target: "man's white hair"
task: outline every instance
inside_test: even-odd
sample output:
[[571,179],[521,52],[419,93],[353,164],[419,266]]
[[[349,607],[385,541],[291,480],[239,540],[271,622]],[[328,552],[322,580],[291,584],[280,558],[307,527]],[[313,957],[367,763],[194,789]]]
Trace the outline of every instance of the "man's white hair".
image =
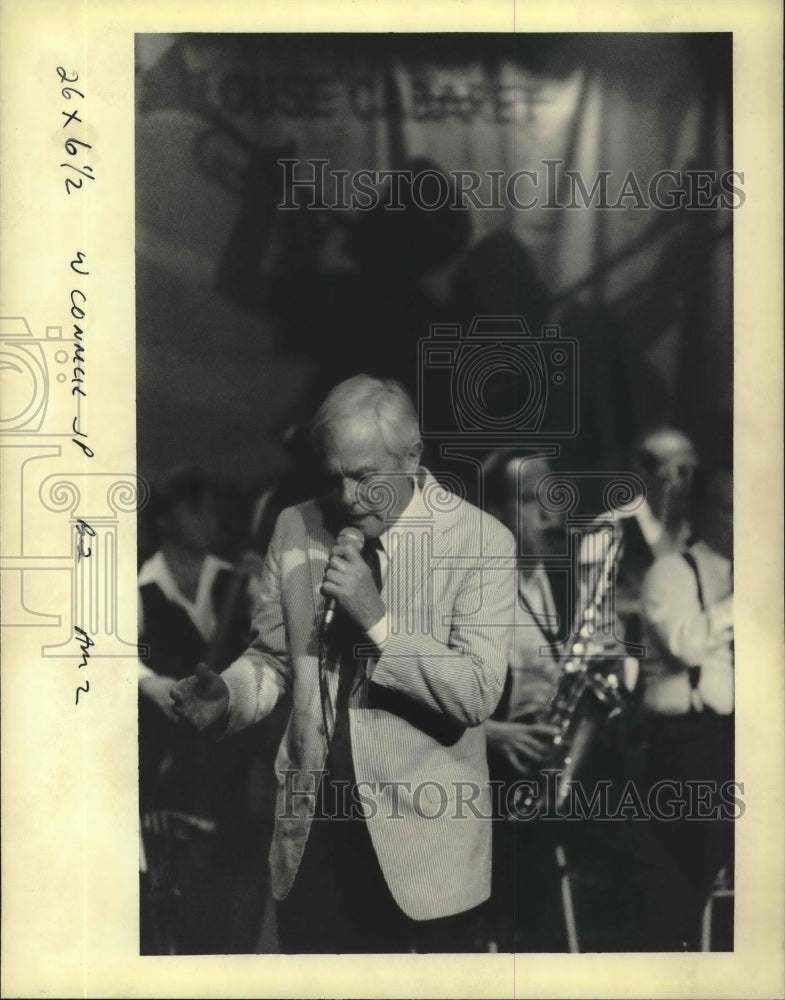
[[390,455],[398,459],[403,459],[414,445],[420,442],[419,424],[416,410],[404,388],[394,380],[376,378],[363,373],[341,382],[331,390],[317,411],[311,423],[312,440],[317,450],[321,451],[332,429],[342,420],[364,414],[374,422],[382,443]]

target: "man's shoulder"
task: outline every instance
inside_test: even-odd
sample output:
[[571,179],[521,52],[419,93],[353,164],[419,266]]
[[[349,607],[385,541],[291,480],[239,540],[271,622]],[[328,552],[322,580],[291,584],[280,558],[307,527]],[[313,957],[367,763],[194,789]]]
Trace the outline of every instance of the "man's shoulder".
[[681,579],[690,580],[694,579],[694,573],[682,552],[671,552],[658,556],[645,573],[642,586],[647,593],[662,586],[671,587]]
[[474,504],[463,498],[456,498],[456,514],[470,525],[475,525],[500,537],[513,539],[513,535],[498,518]]
[[500,551],[514,551],[515,545],[514,536],[497,518],[444,486],[430,476],[423,490],[423,498],[426,506],[436,522],[441,522],[447,530],[452,529],[469,537],[483,539],[483,549],[488,545]]
[[703,540],[699,539],[691,545],[688,550],[698,564],[703,567],[712,570],[718,570],[725,571],[730,567],[731,561]]
[[466,515],[470,524],[476,533],[482,538],[484,551],[492,551],[497,554],[514,555],[516,551],[516,541],[511,531],[494,516],[470,503],[463,501],[467,509]]
[[315,525],[323,526],[324,518],[322,507],[316,499],[309,499],[285,508],[279,513],[276,524],[276,530],[288,533],[306,530]]

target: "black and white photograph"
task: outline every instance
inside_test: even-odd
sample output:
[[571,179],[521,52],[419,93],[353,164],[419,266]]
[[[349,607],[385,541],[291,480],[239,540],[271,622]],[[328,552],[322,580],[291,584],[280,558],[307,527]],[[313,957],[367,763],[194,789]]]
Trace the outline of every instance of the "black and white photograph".
[[387,0],[296,4],[151,0],[9,0],[0,7],[1,94],[0,417],[2,655],[3,997],[443,997],[773,998],[785,995],[783,628],[782,10],[775,0],[624,0],[617,2],[449,0],[410,6]]
[[746,809],[734,771],[733,522],[733,223],[745,200],[743,173],[732,168],[732,34],[519,34],[137,35],[136,47],[137,470],[153,486],[139,529],[140,671],[141,949],[143,954],[464,952],[733,951],[733,825]]

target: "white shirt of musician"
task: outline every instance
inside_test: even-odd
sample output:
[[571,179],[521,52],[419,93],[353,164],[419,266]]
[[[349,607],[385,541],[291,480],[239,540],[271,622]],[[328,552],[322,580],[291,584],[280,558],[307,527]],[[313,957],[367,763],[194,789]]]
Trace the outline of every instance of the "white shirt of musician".
[[680,554],[665,555],[654,563],[645,577],[642,590],[644,641],[647,646],[647,656],[642,665],[644,681],[644,704],[650,711],[661,714],[685,714],[693,704],[688,667],[700,667],[697,691],[702,703],[720,714],[732,713],[734,703],[732,570],[730,561],[700,541],[690,548],[698,567],[705,608],[701,609],[694,572]]
[[[154,584],[158,586],[166,598],[183,609],[205,642],[209,642],[216,629],[216,617],[212,597],[212,590],[217,574],[222,570],[232,570],[231,564],[209,553],[205,558],[200,573],[197,592],[192,602],[180,591],[161,549],[142,565],[138,577],[138,589],[145,585]],[[144,635],[144,621],[142,601],[138,595],[138,635]],[[138,679],[154,674],[151,668],[140,662],[138,666]]]

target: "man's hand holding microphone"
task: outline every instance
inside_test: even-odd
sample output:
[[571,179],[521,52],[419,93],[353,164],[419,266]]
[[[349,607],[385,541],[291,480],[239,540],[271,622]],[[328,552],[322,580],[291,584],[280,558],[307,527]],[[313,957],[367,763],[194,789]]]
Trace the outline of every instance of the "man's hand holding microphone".
[[365,632],[385,616],[386,609],[377,589],[370,569],[361,554],[366,538],[359,529],[349,526],[340,532],[327,565],[320,593],[328,600],[322,629],[329,629],[336,607],[340,610]]
[[[361,553],[366,538],[358,528],[348,527],[341,531],[328,561],[321,592],[327,600],[323,629],[329,629],[336,610],[340,609],[362,629],[367,630],[383,618],[386,610],[375,584],[370,570]],[[224,679],[201,661],[196,668],[195,674],[175,683],[170,692],[174,715],[199,731],[217,728],[226,715],[229,703],[229,689]]]

